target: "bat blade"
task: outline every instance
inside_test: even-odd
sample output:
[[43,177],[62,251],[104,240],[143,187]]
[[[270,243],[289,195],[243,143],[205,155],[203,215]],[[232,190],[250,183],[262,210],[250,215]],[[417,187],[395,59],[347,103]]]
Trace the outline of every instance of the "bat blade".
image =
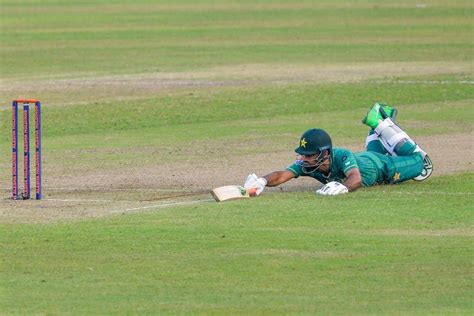
[[226,201],[238,199],[248,198],[256,195],[256,188],[246,189],[241,186],[235,185],[230,185],[228,186],[224,186],[216,188],[211,191],[211,194],[217,202],[221,202]]

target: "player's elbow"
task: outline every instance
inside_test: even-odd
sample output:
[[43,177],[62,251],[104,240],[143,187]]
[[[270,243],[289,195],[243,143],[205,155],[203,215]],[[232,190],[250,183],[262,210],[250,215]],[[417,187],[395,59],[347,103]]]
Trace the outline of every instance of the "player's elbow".
[[348,189],[350,190],[348,191],[354,191],[361,187],[362,187],[362,183],[361,179],[357,179],[359,180],[355,180]]
[[359,170],[355,169],[351,170],[345,183],[349,191],[354,191],[361,187],[362,185],[362,179]]

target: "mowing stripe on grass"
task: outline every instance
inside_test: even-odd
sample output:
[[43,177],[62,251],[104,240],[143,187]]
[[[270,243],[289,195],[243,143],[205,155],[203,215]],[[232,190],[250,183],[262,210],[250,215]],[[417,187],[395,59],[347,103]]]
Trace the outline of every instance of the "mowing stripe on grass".
[[465,196],[474,195],[474,192],[452,192],[432,191],[421,191],[403,192],[381,191],[381,193],[393,194],[408,195],[454,195]]
[[441,80],[443,81],[431,80],[376,80],[375,82],[379,84],[388,83],[409,84],[465,84],[474,85],[474,81],[470,80],[454,81]]
[[208,202],[213,202],[216,200],[212,199],[208,199],[204,200],[199,200],[180,202],[174,202],[154,205],[141,207],[131,208],[120,210],[111,211],[109,212],[110,214],[119,213],[127,213],[140,211],[148,209],[159,208],[175,206],[181,205],[185,205],[201,203]]

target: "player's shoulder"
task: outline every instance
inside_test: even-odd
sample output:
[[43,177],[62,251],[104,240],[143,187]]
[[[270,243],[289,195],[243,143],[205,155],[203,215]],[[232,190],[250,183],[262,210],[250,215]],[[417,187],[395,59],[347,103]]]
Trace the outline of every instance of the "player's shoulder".
[[337,148],[333,148],[333,161],[337,164],[344,164],[348,162],[346,161],[354,161],[355,159],[354,153],[350,150],[346,148],[335,147]]
[[346,148],[337,147],[333,147],[333,154],[336,158],[336,156],[340,157],[339,156],[349,155],[353,155],[353,152],[350,150]]
[[357,161],[354,154],[351,150],[344,148],[335,148],[334,151],[333,156],[333,160],[335,167],[341,170],[342,170],[346,175],[348,170],[358,167]]

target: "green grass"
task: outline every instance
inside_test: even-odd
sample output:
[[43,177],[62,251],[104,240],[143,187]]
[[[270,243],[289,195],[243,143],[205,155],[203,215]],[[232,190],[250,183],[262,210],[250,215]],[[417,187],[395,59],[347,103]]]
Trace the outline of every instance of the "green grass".
[[336,198],[320,198],[311,193],[295,193],[266,195],[256,200],[165,209],[144,214],[119,216],[103,220],[66,224],[36,225],[13,225],[5,228],[1,243],[3,291],[2,310],[7,313],[151,313],[163,312],[196,313],[304,313],[335,314],[397,313],[424,314],[469,314],[472,310],[472,223],[473,174],[439,177],[423,184],[409,183],[389,189],[379,187]]
[[340,62],[350,60],[354,62],[377,61],[470,61],[472,56],[472,7],[468,1],[459,1],[450,7],[443,1],[430,1],[426,8],[419,9],[411,2],[394,4],[390,1],[373,3],[361,1],[348,6],[343,0],[323,3],[307,1],[291,6],[281,1],[242,2],[226,1],[216,4],[204,1],[199,5],[183,2],[176,3],[140,1],[116,1],[110,3],[55,1],[46,6],[37,2],[27,2],[22,5],[9,1],[2,1],[0,40],[2,44],[0,54],[2,75],[13,78],[43,75],[72,77],[76,74],[142,73],[147,72],[198,69],[212,66],[251,63],[289,62],[312,63]]
[[[383,83],[371,82],[344,84],[310,84],[273,87],[225,88],[210,90],[178,92],[168,95],[129,101],[95,102],[91,104],[44,106],[43,117],[47,123],[43,126],[44,145],[52,162],[62,160],[62,164],[76,167],[85,166],[89,169],[113,169],[121,165],[148,164],[189,159],[180,151],[193,152],[197,159],[206,160],[207,153],[200,148],[207,142],[206,150],[211,150],[209,143],[219,148],[223,142],[236,144],[248,142],[247,146],[230,147],[219,152],[222,157],[252,153],[271,153],[276,149],[291,148],[303,130],[316,126],[327,129],[333,136],[335,143],[361,143],[368,128],[359,123],[369,104],[388,100],[400,110],[399,118],[410,134],[420,136],[453,133],[469,129],[474,122],[474,113],[471,108],[474,92],[469,85],[460,83],[460,78],[449,77],[452,83],[440,84],[423,84]],[[10,113],[6,109],[1,117],[0,136],[0,148],[6,152],[10,147]],[[10,157],[5,155],[0,161],[7,167]],[[8,177],[9,168],[5,167],[2,172]],[[415,80],[426,81],[429,77],[419,77]],[[153,156],[149,154],[151,148],[155,148]],[[97,164],[97,154],[103,163]],[[441,82],[447,78],[437,78]]]
[[[0,68],[2,83],[0,93],[0,176],[6,188],[10,180],[10,100],[17,97],[39,97],[43,102],[43,138],[45,187],[89,173],[104,181],[103,189],[108,190],[107,174],[127,175],[138,167],[169,166],[171,174],[179,164],[208,167],[209,161],[234,161],[259,157],[287,150],[291,161],[296,141],[305,129],[317,126],[329,130],[335,144],[362,144],[368,128],[359,122],[373,101],[387,102],[398,107],[400,124],[411,136],[454,137],[472,132],[474,122],[473,99],[473,7],[470,1],[429,0],[417,5],[412,1],[240,1],[132,1],[0,0]],[[472,315],[473,176],[472,169],[464,173],[432,176],[427,182],[368,188],[337,198],[316,197],[311,186],[302,192],[267,192],[257,199],[164,208],[92,220],[62,222],[52,219],[50,224],[22,223],[0,219],[0,310],[2,314],[307,314]],[[225,85],[143,90],[133,87],[107,85],[111,75],[123,75],[124,82],[147,82],[147,75],[177,73],[178,80],[198,75],[195,82],[214,81]],[[50,213],[87,212],[99,204],[70,203],[58,206],[51,201],[16,204],[4,199],[0,203],[1,217],[14,209],[40,218]],[[315,71],[338,70],[342,81],[305,79],[308,73],[298,73],[306,66]],[[345,80],[344,67],[365,65],[360,79]],[[81,198],[114,199],[114,192],[83,191]],[[254,79],[253,69],[265,71],[280,66],[277,81],[265,75]],[[389,72],[396,67],[419,67],[419,72],[393,75]],[[385,76],[370,76],[372,62],[375,68],[391,64]],[[124,200],[151,195],[127,192]],[[116,211],[123,204],[110,202],[106,207]],[[244,70],[236,75],[220,69]],[[445,159],[455,159],[446,147]]]
[[[449,103],[474,99],[474,92],[470,85],[453,81],[451,83],[443,84],[365,83],[337,84],[309,84],[272,87],[242,88],[227,88],[179,93],[140,100],[99,102],[89,104],[49,107],[45,107],[44,114],[50,123],[45,128],[45,134],[52,138],[65,136],[113,133],[119,131],[128,131],[178,126],[184,124],[194,124],[254,119],[261,119],[282,116],[291,116],[300,114],[312,115],[314,124],[337,124],[337,119],[333,118],[331,122],[325,122],[316,118],[320,113],[358,110],[351,120],[359,120],[370,104],[380,101],[403,107],[412,113],[417,113],[416,107],[422,107],[423,111],[418,115],[410,115],[410,118],[424,120],[451,121],[471,123],[473,119],[473,111],[468,111],[470,104],[461,105],[459,111],[454,111],[449,108],[436,107],[433,103]],[[10,131],[9,123],[10,117],[3,114],[1,128],[1,142],[7,142]],[[420,77],[420,81],[429,80],[429,77]]]

